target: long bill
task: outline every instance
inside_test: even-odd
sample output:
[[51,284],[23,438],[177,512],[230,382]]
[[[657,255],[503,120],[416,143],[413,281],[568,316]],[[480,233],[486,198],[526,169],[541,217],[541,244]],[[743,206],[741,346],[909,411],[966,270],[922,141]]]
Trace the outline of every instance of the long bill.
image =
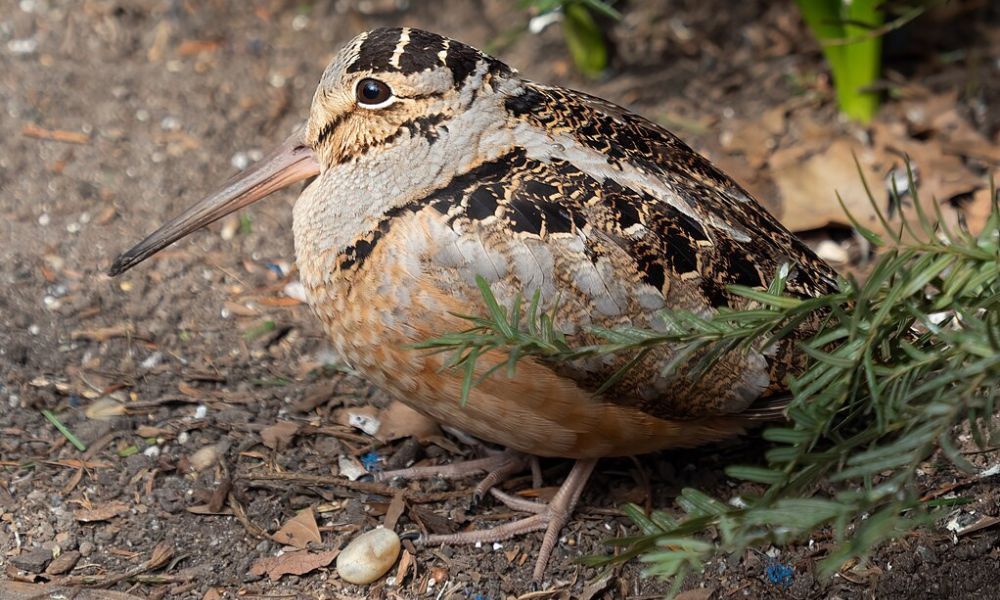
[[252,166],[229,179],[220,189],[199,201],[159,228],[139,243],[117,257],[108,272],[110,276],[115,276],[131,268],[167,246],[204,226],[294,183],[319,174],[319,166],[312,151],[303,141],[303,128],[300,128],[279,146]]

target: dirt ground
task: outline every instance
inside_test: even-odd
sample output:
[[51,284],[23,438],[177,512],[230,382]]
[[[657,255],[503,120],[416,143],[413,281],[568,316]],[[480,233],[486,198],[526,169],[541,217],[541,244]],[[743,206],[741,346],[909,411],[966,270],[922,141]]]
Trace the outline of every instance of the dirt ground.
[[[318,76],[340,44],[371,26],[405,24],[430,29],[488,49],[532,79],[587,90],[658,120],[732,173],[839,267],[853,269],[865,251],[833,215],[832,199],[795,211],[802,164],[845,182],[843,158],[856,146],[868,172],[883,179],[904,152],[926,162],[927,185],[957,218],[974,223],[1000,159],[1000,5],[986,1],[954,2],[886,38],[886,106],[870,129],[839,121],[818,49],[789,2],[699,0],[630,2],[609,32],[615,52],[608,77],[593,82],[574,75],[557,25],[536,36],[523,31],[528,17],[511,2],[408,2],[404,0],[116,1],[4,0],[0,12],[0,588],[0,598],[26,598],[82,584],[100,584],[92,598],[656,598],[667,588],[632,563],[606,574],[576,565],[574,558],[607,551],[601,540],[632,531],[617,507],[627,500],[675,511],[672,500],[683,486],[695,486],[727,499],[741,490],[721,472],[726,463],[762,456],[763,445],[750,439],[712,448],[602,462],[537,591],[527,585],[540,535],[530,535],[498,546],[422,548],[405,543],[409,557],[376,584],[358,588],[337,578],[328,557],[356,534],[391,519],[399,530],[441,530],[511,518],[507,509],[467,506],[472,482],[419,482],[398,491],[381,484],[342,478],[358,461],[389,466],[474,456],[474,448],[441,431],[383,442],[346,423],[350,415],[389,401],[337,360],[307,307],[295,300],[290,208],[297,189],[279,195],[186,240],[117,280],[102,275],[115,255],[278,141],[305,116]],[[822,582],[813,575],[829,541],[820,537],[776,557],[795,571],[790,586],[769,581],[767,557],[751,552],[711,563],[685,586],[694,598],[1000,598],[1000,527],[987,527],[960,537],[941,524],[879,549],[872,558]],[[276,532],[307,507],[317,522],[309,552],[327,561],[273,580],[256,567],[284,550]],[[1000,515],[995,477],[963,485],[956,490],[973,501],[953,517],[965,522]],[[926,490],[938,490],[963,479],[942,461],[923,468]],[[569,470],[563,461],[544,461],[546,494]],[[88,447],[79,451],[42,415],[48,410]],[[972,457],[983,467],[999,462],[996,452]],[[524,490],[528,479],[518,478],[508,487]]]

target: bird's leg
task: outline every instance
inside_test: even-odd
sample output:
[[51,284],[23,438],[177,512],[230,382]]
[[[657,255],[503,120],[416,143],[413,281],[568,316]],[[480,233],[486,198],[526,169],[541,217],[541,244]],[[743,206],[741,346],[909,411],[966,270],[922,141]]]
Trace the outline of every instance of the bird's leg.
[[458,479],[485,472],[486,476],[482,479],[473,492],[473,504],[478,503],[492,488],[530,465],[536,482],[540,479],[537,464],[537,458],[508,450],[501,452],[495,452],[483,458],[442,465],[413,467],[380,472],[375,475],[376,481],[387,481],[395,478],[412,479],[424,479],[438,477],[449,479]]
[[529,517],[488,529],[462,532],[463,533],[430,535],[420,540],[424,544],[432,545],[449,544],[488,543],[495,542],[533,531],[541,530],[545,531],[533,574],[535,581],[542,579],[549,558],[556,545],[561,531],[568,521],[596,464],[596,458],[577,461],[556,494],[548,504],[534,502],[508,495],[495,489],[491,490],[492,495],[512,509],[522,511],[536,513]]

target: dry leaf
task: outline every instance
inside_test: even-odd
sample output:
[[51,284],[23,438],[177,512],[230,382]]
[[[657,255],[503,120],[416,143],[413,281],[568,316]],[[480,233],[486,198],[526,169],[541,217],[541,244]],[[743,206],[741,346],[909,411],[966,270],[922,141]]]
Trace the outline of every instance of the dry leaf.
[[190,467],[193,472],[200,472],[214,465],[219,459],[229,448],[229,441],[225,441],[215,444],[209,445],[202,448],[193,453],[189,458]]
[[352,457],[344,455],[341,455],[338,459],[338,467],[340,476],[347,477],[350,481],[354,481],[368,473],[364,466],[357,460]]
[[[992,211],[994,203],[1000,201],[1000,198],[992,198],[991,190],[988,188],[983,188],[974,193],[971,201],[963,206],[963,210],[966,222],[969,229],[973,234],[977,235],[981,233]],[[1000,182],[1000,171],[994,176],[996,181]]]
[[876,227],[877,221],[854,160],[856,154],[859,158],[865,178],[874,189],[881,188],[881,178],[871,166],[870,150],[853,140],[845,137],[838,139],[806,158],[801,156],[801,148],[776,152],[771,157],[770,166],[773,178],[782,198],[782,223],[792,231],[803,231],[824,227],[832,223],[850,224],[837,199],[838,192],[851,214],[864,225]]
[[149,559],[146,563],[146,568],[150,570],[154,570],[163,566],[173,557],[174,549],[170,543],[166,542],[159,542],[154,548]]
[[108,420],[126,414],[126,408],[124,404],[108,396],[98,399],[90,404],[85,410],[85,415],[88,419],[97,420]]
[[710,600],[715,595],[716,588],[696,588],[679,593],[675,598],[675,600]]
[[130,507],[127,503],[119,501],[112,501],[93,508],[87,509],[81,508],[74,511],[74,517],[77,521],[84,522],[91,522],[108,520],[129,511]]
[[218,588],[209,588],[203,596],[201,600],[223,600],[222,592],[220,592]]
[[328,566],[334,560],[340,551],[336,549],[318,553],[312,553],[304,550],[286,553],[276,557],[263,557],[256,560],[250,568],[250,573],[258,576],[266,574],[272,581],[276,581],[282,576],[287,574],[296,575],[302,575],[319,568]]
[[403,513],[406,507],[403,493],[401,492],[395,494],[390,502],[385,515],[383,526],[387,529],[394,530],[399,518]]
[[401,556],[395,576],[396,586],[402,585],[404,578],[407,576],[410,569],[413,565],[413,557],[407,550],[403,550]]
[[424,441],[431,436],[437,435],[441,433],[436,421],[418,412],[402,402],[394,400],[386,407],[379,412],[377,419],[381,423],[376,436],[380,441],[387,442],[406,437],[413,437],[419,441]]
[[294,517],[288,520],[272,537],[276,542],[293,546],[300,549],[306,548],[310,542],[320,544],[322,540],[315,518],[312,506],[302,510]]
[[263,444],[273,450],[280,450],[288,446],[291,441],[300,428],[299,424],[288,421],[281,421],[260,431]]

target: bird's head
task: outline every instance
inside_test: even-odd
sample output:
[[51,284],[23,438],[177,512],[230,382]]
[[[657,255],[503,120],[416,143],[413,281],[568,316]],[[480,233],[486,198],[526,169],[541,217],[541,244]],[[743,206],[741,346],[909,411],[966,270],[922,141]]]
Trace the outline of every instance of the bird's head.
[[[196,203],[117,258],[108,273],[117,275],[194,231],[295,182],[322,174],[335,166],[364,161],[372,153],[391,151],[402,157],[433,144],[452,126],[469,129],[470,119],[456,121],[477,99],[491,94],[503,84],[516,85],[516,74],[507,65],[469,46],[429,32],[411,28],[383,28],[364,33],[349,41],[327,68],[314,95],[308,122],[294,132],[286,141],[248,169],[232,177],[219,190]],[[487,104],[487,110],[501,111],[500,102]],[[475,136],[475,131],[463,131],[463,137]],[[401,166],[412,169],[420,165],[410,164]]]

